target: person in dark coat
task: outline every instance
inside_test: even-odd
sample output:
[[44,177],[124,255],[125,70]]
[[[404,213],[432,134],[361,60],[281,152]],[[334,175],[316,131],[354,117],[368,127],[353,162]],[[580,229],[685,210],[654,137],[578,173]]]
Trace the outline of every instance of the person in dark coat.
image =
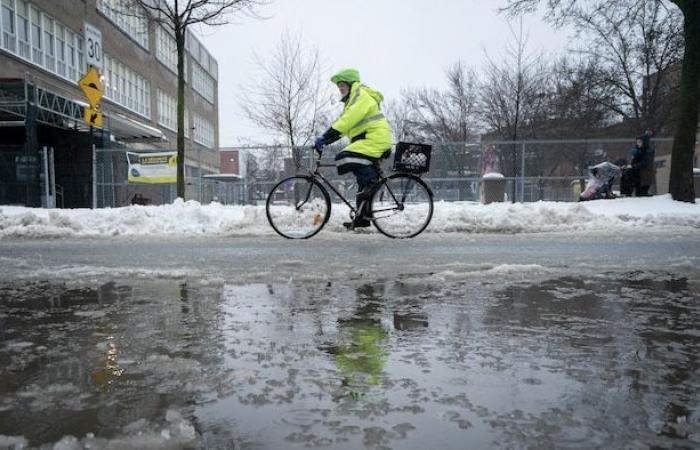
[[634,188],[634,181],[631,174],[630,167],[628,166],[628,162],[626,158],[621,158],[616,160],[613,164],[617,165],[621,169],[620,186],[620,196],[631,196],[633,192]]
[[650,187],[655,183],[655,164],[654,166],[655,152],[650,144],[651,132],[647,131],[644,135],[640,136],[636,140],[636,145],[632,152],[631,166],[630,173],[635,196],[649,196]]

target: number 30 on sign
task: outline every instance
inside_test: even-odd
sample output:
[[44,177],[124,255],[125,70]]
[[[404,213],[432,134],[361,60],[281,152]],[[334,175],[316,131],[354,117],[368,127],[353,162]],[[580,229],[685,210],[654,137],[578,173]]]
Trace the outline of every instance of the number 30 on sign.
[[101,70],[103,67],[103,61],[102,38],[101,31],[97,28],[85,22],[84,24],[85,48],[86,61],[88,65],[91,65]]

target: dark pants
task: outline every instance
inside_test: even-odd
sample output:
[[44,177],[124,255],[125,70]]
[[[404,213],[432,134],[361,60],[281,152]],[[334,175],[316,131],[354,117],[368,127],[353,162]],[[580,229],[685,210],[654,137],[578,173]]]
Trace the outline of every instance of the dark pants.
[[649,192],[650,186],[648,185],[644,185],[638,184],[635,189],[636,193],[635,195],[638,197],[649,196]]
[[634,175],[631,169],[624,169],[621,176],[620,185],[620,194],[623,195],[630,196],[634,193],[635,184]]
[[[642,179],[641,172],[639,168],[629,168],[630,179],[632,186],[631,191],[633,191],[634,195],[638,197],[649,196],[650,185],[642,183]],[[633,193],[630,191],[630,195]]]
[[363,166],[352,169],[352,172],[355,176],[357,181],[358,187],[356,198],[356,207],[360,208],[360,204],[365,201],[362,211],[358,211],[358,217],[369,217],[371,213],[371,207],[370,202],[372,194],[372,185],[378,181],[379,177],[378,171],[375,165],[371,165],[367,166]]
[[638,168],[629,168],[623,172],[620,183],[620,191],[621,195],[636,196],[649,196],[648,192],[650,187],[649,185],[642,185],[641,182],[640,172]]

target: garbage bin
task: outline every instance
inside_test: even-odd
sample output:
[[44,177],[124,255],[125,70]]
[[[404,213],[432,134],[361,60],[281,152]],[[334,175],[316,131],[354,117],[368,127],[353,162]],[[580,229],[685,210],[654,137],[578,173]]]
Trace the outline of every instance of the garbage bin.
[[580,198],[581,193],[585,190],[585,180],[583,179],[572,180],[571,182],[573,198],[573,201],[578,201]]
[[504,202],[506,182],[503,174],[494,172],[493,172],[482,175],[482,203],[487,204],[494,202]]
[[694,168],[693,170],[694,182],[694,186],[695,198],[700,198],[700,169],[698,168]]

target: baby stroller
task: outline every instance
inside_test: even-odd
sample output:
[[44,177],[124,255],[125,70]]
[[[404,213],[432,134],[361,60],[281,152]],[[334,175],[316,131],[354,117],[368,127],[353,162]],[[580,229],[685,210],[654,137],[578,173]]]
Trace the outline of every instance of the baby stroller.
[[610,199],[615,198],[612,188],[616,177],[620,176],[622,170],[616,165],[608,162],[604,162],[589,168],[590,175],[586,188],[579,198],[579,201],[584,201],[600,199]]

